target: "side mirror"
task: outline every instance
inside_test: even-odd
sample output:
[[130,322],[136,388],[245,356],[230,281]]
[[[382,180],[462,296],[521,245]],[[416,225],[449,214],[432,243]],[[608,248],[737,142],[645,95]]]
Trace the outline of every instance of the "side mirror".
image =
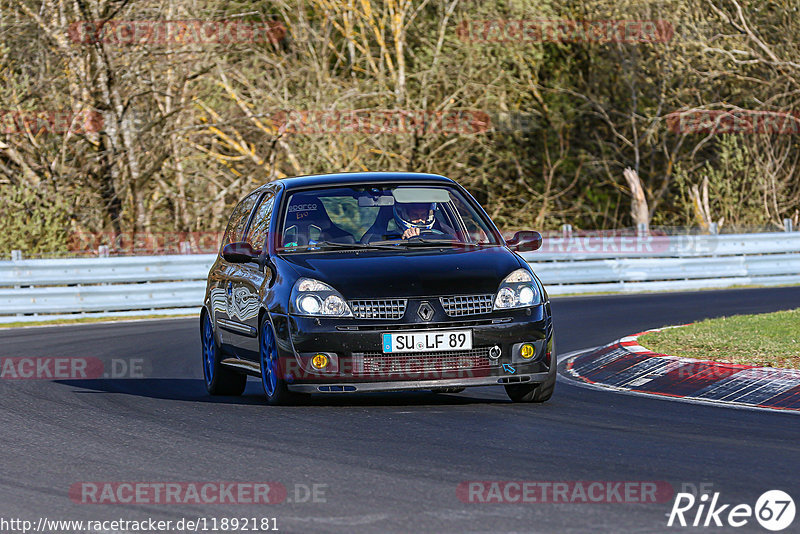
[[245,242],[236,242],[227,244],[223,247],[222,256],[225,260],[231,263],[247,263],[256,260],[260,254],[260,252],[254,251],[251,245]]
[[517,252],[525,252],[538,250],[542,245],[542,236],[539,232],[533,231],[519,231],[514,234],[512,239],[506,242],[510,249]]

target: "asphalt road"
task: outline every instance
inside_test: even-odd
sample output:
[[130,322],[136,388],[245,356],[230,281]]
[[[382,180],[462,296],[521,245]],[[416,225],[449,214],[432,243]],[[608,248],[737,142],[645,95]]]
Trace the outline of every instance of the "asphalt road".
[[[689,404],[588,389],[560,379],[553,400],[543,405],[510,404],[502,388],[477,388],[453,396],[420,392],[321,398],[299,407],[267,407],[262,401],[259,382],[251,380],[243,398],[211,399],[202,384],[197,320],[184,320],[1,330],[0,357],[85,357],[102,359],[106,370],[124,378],[84,380],[0,380],[0,519],[159,519],[245,517],[274,517],[281,532],[657,532],[702,530],[665,526],[672,501],[653,504],[583,503],[482,504],[461,502],[455,490],[464,481],[666,481],[678,492],[684,484],[707,484],[723,503],[752,505],[765,490],[784,489],[800,504],[800,419],[795,415]],[[553,300],[559,353],[595,346],[644,329],[728,314],[762,312],[799,307],[800,287],[631,296],[604,296]],[[287,487],[289,501],[272,505],[78,504],[69,499],[69,488],[84,481],[184,482],[189,481],[276,481]],[[752,519],[736,532],[766,532]],[[317,501],[303,499],[311,485],[319,483]],[[800,532],[800,517],[791,528]]]

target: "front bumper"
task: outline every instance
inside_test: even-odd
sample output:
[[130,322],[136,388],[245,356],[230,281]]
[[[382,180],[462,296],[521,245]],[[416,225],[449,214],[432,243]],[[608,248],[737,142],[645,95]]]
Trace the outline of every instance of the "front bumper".
[[451,379],[414,380],[398,381],[385,381],[341,383],[312,383],[290,384],[286,387],[292,391],[307,393],[345,393],[413,390],[425,390],[433,388],[450,387],[467,387],[527,383],[542,383],[548,376],[547,372],[519,375],[511,375],[498,377],[494,376]]
[[[531,308],[500,312],[454,320],[431,322],[396,322],[350,319],[315,318],[289,315],[273,318],[278,338],[279,357],[284,364],[281,372],[290,390],[308,393],[335,393],[427,389],[445,387],[463,387],[523,383],[539,383],[546,379],[554,358],[552,351],[552,323],[546,305]],[[446,352],[415,354],[382,354],[382,333],[402,331],[432,331],[468,329],[472,331],[474,351],[454,356]],[[327,371],[315,370],[310,364],[309,356],[322,351],[332,356],[336,363]],[[523,342],[534,343],[536,355],[528,361],[521,361],[514,348]],[[498,346],[502,354],[497,358],[483,358],[481,351]],[[391,367],[377,370],[369,364],[390,362]],[[403,367],[405,361],[412,362],[412,367]]]

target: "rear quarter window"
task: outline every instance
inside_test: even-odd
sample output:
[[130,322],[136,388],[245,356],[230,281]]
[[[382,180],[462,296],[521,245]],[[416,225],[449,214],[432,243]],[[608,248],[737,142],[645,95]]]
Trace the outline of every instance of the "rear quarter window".
[[275,196],[273,192],[267,192],[256,211],[252,221],[245,241],[251,245],[254,250],[260,250],[264,247],[269,230],[272,215]]

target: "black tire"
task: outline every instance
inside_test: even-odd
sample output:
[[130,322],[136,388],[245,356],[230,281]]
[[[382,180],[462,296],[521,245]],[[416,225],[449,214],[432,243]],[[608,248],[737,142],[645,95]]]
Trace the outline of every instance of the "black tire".
[[556,380],[556,365],[553,361],[547,378],[544,382],[537,384],[516,384],[506,385],[505,389],[508,396],[513,402],[542,403],[550,399],[554,391]]
[[[267,315],[265,315],[261,323],[259,331],[259,359],[261,371],[261,380],[268,405],[293,405],[306,399],[310,396],[289,391],[286,382],[279,376],[281,367],[278,358],[275,331]],[[272,367],[269,366],[272,361]]]
[[221,350],[216,342],[212,323],[208,314],[204,312],[201,324],[201,350],[203,365],[204,381],[209,394],[217,396],[239,396],[243,393],[246,386],[247,376],[221,364],[222,354]]

